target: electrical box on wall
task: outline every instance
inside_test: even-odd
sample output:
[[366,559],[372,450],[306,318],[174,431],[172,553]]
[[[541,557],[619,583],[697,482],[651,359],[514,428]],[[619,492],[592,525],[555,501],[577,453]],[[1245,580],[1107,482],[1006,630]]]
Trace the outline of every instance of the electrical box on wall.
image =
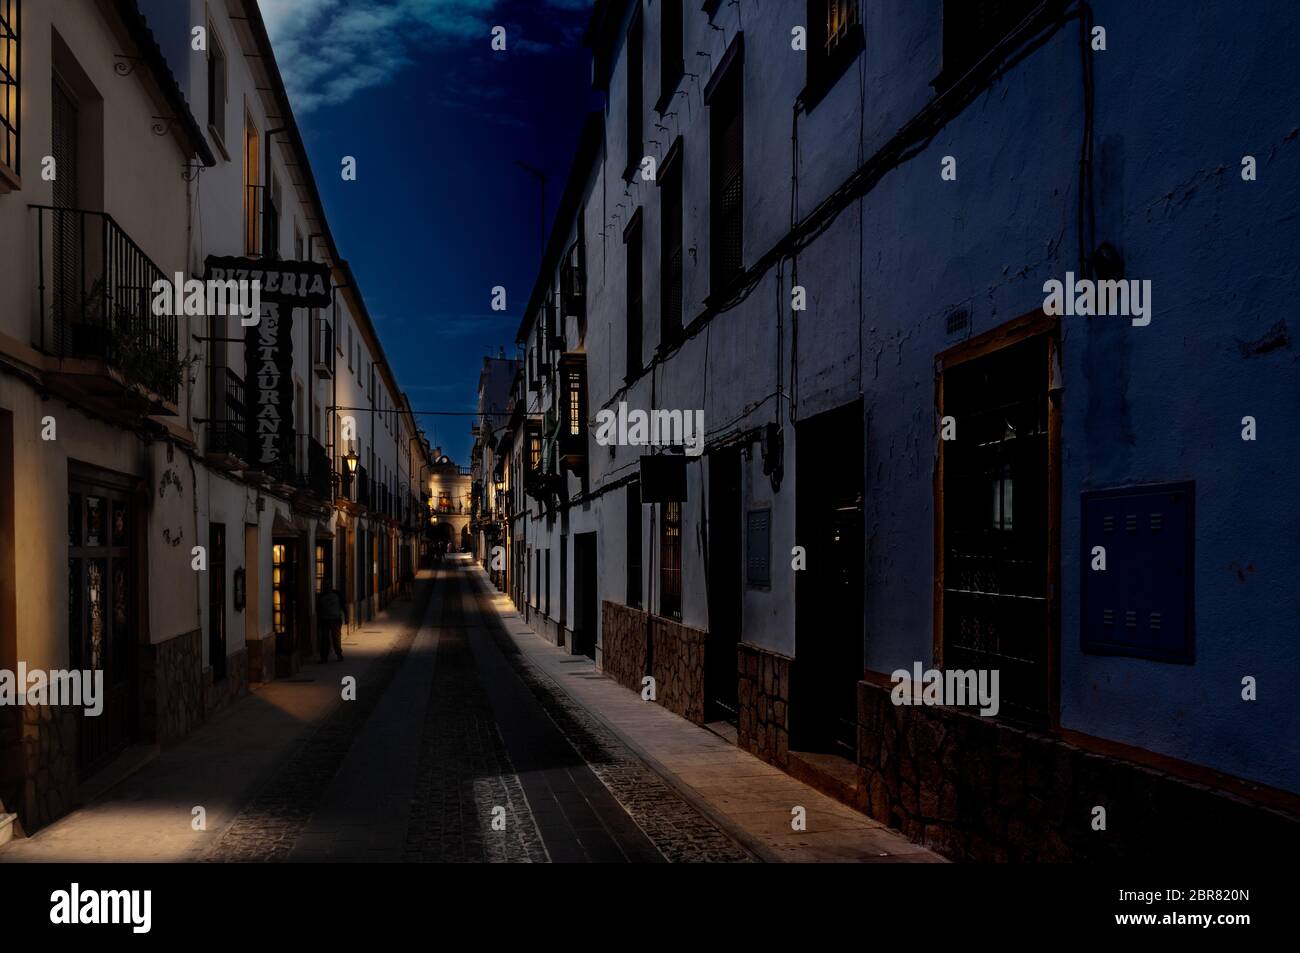
[[1121,655],[1191,664],[1194,660],[1194,482],[1181,482],[1084,492],[1081,498],[1082,549],[1081,554],[1081,643],[1084,652]]

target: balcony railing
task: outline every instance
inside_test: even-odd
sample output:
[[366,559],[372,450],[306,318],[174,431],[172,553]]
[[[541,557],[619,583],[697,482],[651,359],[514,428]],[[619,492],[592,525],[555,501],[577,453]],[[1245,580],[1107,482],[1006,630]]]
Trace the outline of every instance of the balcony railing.
[[30,206],[37,212],[39,332],[35,343],[41,352],[63,358],[101,359],[131,383],[141,386],[174,404],[187,366],[179,354],[176,316],[153,314],[153,284],[168,277],[107,213],[49,206]]
[[237,458],[246,462],[250,460],[243,379],[227,367],[216,365],[210,368],[210,383],[208,437],[208,453]]

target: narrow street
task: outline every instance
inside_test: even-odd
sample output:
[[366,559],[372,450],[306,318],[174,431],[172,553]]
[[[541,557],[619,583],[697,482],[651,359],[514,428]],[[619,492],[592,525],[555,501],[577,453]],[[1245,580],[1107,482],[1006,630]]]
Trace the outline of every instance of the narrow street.
[[[566,656],[533,635],[511,634],[480,573],[468,560],[449,562],[420,576],[413,599],[396,603],[377,620],[359,625],[344,639],[345,662],[309,663],[299,677],[263,685],[179,745],[153,757],[88,803],[45,829],[0,849],[0,861],[153,861],[742,862],[760,859],[644,763],[605,722],[558,685],[556,671],[649,717],[651,730],[675,754],[703,772],[701,790],[716,784],[719,798],[760,797],[739,806],[790,834],[786,791],[798,791],[801,804],[824,802],[839,855],[854,845],[854,829],[871,837],[859,860],[886,855],[886,841],[909,861],[933,856],[720,740],[717,736],[641,700],[592,670],[590,659]],[[357,679],[356,700],[341,701],[338,686],[346,675]],[[720,766],[720,750],[740,767],[741,785]],[[552,672],[544,669],[538,651],[549,652]],[[203,808],[205,825],[194,824],[196,808]],[[537,644],[522,652],[522,637]],[[797,851],[789,859],[813,859]]]

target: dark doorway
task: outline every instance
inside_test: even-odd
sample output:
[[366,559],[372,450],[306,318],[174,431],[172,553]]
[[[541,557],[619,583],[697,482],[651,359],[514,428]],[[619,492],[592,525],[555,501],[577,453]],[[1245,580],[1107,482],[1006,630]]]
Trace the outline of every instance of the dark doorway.
[[78,763],[80,776],[85,779],[110,761],[135,736],[137,704],[135,670],[136,618],[135,515],[131,500],[131,478],[82,478],[70,472],[68,522],[69,560],[69,589],[68,632],[71,668],[82,672],[103,672],[103,710],[96,716],[86,716],[83,707],[76,707],[79,740]]
[[796,433],[796,540],[806,550],[807,568],[796,573],[796,656],[793,672],[791,726],[796,746],[803,750],[836,753],[856,761],[857,685],[864,673],[863,554],[863,405],[858,401],[799,422]]
[[942,413],[955,419],[956,438],[942,443],[942,662],[945,669],[999,670],[1000,715],[1036,723],[1047,722],[1050,706],[1049,652],[1052,634],[1048,603],[1049,541],[1048,338],[1040,335],[955,366],[946,363],[942,381]]
[[226,529],[223,523],[210,523],[208,555],[209,609],[209,660],[213,681],[218,682],[224,680],[227,671],[226,626]]
[[597,594],[597,534],[593,532],[574,535],[574,652],[595,659],[599,606]]
[[741,556],[741,459],[739,450],[733,449],[712,453],[709,458],[708,565],[707,570],[709,625],[705,656],[706,720],[737,721],[737,646],[740,640],[742,615]]

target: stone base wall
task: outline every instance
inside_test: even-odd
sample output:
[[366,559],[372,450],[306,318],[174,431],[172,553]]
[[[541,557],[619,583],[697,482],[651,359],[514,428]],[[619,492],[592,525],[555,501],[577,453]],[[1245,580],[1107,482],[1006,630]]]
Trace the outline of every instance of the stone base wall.
[[208,717],[245,695],[248,689],[248,654],[246,648],[227,656],[226,677],[220,682],[214,681],[211,667],[204,672],[204,716]]
[[[888,687],[863,682],[858,692],[860,807],[875,818],[952,859],[979,861],[1044,862],[1239,859],[1243,845],[1266,844],[1283,855],[1300,845],[1300,818],[1247,802],[1237,796],[1136,763],[1091,752],[1049,734],[1026,730],[956,708],[893,705]],[[1105,807],[1106,830],[1093,829],[1095,807]]]
[[165,747],[182,739],[202,723],[204,715],[204,677],[202,659],[202,630],[197,629],[163,642],[141,647],[141,707],[140,732],[142,737]]
[[737,648],[738,684],[738,745],[761,759],[784,769],[789,768],[789,716],[790,674],[792,659],[742,642]]
[[621,685],[639,693],[642,689],[642,680],[646,672],[646,612],[604,600],[602,604],[602,670]]
[[[704,652],[707,633],[621,604],[604,601],[602,605],[602,640],[600,653],[602,670],[626,688],[640,693],[643,689],[642,679],[649,673],[655,679],[656,701],[671,711],[698,724],[704,723]],[[650,625],[650,671],[647,671],[647,618]]]
[[30,834],[78,806],[79,800],[77,713],[75,709],[45,705],[22,705],[13,710],[21,713],[21,759],[18,767],[22,771],[20,793],[12,803],[5,798],[10,810],[17,814],[25,832]]
[[656,700],[667,709],[697,724],[704,724],[704,667],[706,632],[663,618],[651,616],[651,642],[652,646],[651,673],[655,680]]
[[247,676],[250,683],[265,683],[275,680],[276,650],[274,636],[259,640],[251,640],[246,643],[247,663]]

